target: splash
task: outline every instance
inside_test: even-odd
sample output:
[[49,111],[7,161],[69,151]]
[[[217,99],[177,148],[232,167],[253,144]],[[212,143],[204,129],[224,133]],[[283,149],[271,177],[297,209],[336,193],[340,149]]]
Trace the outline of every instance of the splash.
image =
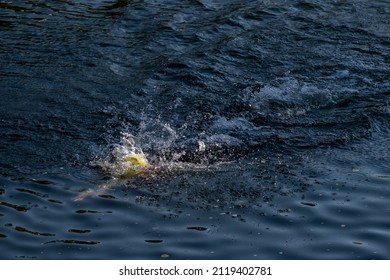
[[196,152],[201,155],[205,154],[207,148],[205,142],[199,140],[195,141],[195,149],[187,143],[177,145],[176,140],[182,137],[168,124],[157,121],[150,121],[141,123],[139,132],[136,135],[126,132],[121,133],[121,137],[119,143],[109,145],[98,155],[90,162],[90,166],[97,168],[111,178],[94,189],[89,189],[80,193],[73,201],[80,201],[90,196],[101,194],[116,186],[123,184],[129,184],[134,178],[141,177],[151,179],[156,179],[168,176],[174,172],[209,170],[217,165],[211,166],[204,162],[182,162],[184,155]]

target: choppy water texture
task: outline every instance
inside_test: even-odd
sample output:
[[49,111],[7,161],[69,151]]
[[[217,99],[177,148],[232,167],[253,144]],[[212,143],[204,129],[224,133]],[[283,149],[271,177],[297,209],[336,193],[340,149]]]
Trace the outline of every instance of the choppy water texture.
[[[385,259],[389,259],[390,225],[390,106],[390,2],[386,0],[226,1],[197,0],[177,1],[106,0],[98,1],[7,1],[0,2],[0,259]],[[148,169],[130,178],[117,169],[121,159],[130,153],[143,153],[149,161]]]

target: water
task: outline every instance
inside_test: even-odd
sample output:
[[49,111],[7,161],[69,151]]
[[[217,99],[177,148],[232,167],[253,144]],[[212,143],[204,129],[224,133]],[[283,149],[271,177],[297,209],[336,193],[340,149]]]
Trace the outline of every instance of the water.
[[[390,2],[385,0],[365,1],[281,1],[132,1],[128,0],[82,1],[0,1],[0,229],[1,259],[380,259],[389,259],[390,223],[389,219],[390,171],[390,115],[389,98]],[[130,178],[123,178],[116,171],[115,163],[130,152],[143,153],[150,163],[148,170]],[[83,200],[74,199],[87,192]]]

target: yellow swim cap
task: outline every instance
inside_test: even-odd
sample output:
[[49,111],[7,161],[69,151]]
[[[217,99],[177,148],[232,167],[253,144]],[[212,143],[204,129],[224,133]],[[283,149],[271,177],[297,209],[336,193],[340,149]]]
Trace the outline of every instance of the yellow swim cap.
[[142,167],[146,167],[148,164],[148,162],[145,157],[141,154],[132,154],[132,155],[125,157],[124,161],[129,162],[130,162],[134,165]]
[[144,167],[148,166],[148,162],[146,158],[145,158],[143,154],[133,154],[124,158],[124,162],[126,165],[126,169],[124,173],[122,175],[126,177],[131,176],[138,174],[143,171]]

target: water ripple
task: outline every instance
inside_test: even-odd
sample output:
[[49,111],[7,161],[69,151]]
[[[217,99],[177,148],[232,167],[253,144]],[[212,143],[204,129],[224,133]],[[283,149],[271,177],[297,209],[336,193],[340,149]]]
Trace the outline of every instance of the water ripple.
[[[0,1],[0,104],[0,227],[1,259],[348,259],[388,259],[389,208],[388,204],[390,167],[389,116],[389,7],[387,1],[286,1],[209,1],[131,1],[127,0],[81,1]],[[131,152],[142,154],[148,161],[148,168],[125,178],[120,160]]]

